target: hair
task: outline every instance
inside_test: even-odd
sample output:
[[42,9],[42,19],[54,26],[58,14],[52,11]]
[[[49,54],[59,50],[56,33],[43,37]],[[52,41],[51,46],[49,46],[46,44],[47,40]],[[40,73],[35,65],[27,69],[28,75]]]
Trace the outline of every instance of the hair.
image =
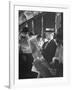
[[53,38],[56,39],[56,34],[55,32]]
[[23,33],[27,34],[29,32],[29,28],[28,27],[24,27],[22,30],[22,34]]
[[29,33],[29,37],[30,36],[34,35],[33,32],[30,31]]
[[38,41],[41,37],[41,35],[37,35],[37,39]]

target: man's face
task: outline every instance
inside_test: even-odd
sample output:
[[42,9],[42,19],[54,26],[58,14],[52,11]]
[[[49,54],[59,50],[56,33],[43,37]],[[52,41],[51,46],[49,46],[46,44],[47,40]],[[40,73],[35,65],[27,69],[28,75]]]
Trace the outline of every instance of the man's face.
[[51,32],[47,32],[45,33],[46,39],[50,40],[51,38]]

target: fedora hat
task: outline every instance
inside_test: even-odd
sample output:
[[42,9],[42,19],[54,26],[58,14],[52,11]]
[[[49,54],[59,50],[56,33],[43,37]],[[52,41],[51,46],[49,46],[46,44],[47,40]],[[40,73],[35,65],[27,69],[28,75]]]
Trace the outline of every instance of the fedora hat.
[[54,32],[54,28],[47,28],[46,27],[45,32]]

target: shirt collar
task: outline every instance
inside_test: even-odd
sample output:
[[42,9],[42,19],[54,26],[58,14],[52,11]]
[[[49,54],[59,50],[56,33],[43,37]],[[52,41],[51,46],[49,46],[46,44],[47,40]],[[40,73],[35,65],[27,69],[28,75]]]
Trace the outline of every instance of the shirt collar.
[[55,39],[54,40],[55,43],[58,47],[58,45]]

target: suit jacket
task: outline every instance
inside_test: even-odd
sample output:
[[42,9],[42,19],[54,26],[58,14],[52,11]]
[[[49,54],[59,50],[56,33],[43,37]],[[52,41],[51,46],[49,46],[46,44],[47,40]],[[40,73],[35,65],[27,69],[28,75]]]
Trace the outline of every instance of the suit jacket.
[[51,62],[53,57],[55,56],[56,48],[57,47],[55,42],[56,41],[52,40],[47,44],[46,45],[44,49],[43,48],[42,54],[49,64]]

